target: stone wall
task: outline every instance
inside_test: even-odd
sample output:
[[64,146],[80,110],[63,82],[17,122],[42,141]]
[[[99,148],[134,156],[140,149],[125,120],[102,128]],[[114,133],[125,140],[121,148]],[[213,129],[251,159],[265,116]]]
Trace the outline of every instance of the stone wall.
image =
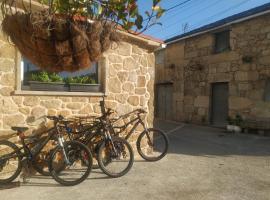
[[[10,44],[2,34],[0,34],[0,136],[11,135],[11,126],[28,126],[33,130],[38,129],[44,125],[44,119],[39,117],[46,115],[63,115],[68,117],[74,115],[87,115],[100,114],[99,102],[102,97],[94,96],[61,96],[61,91],[58,96],[26,95],[15,95],[17,79],[16,73],[19,65],[16,65],[16,51],[14,46]],[[154,54],[149,51],[146,45],[140,45],[140,41],[133,43],[131,39],[131,42],[122,42],[107,52],[104,57],[108,66],[106,66],[106,106],[116,110],[120,115],[138,108],[145,108],[148,112],[148,122],[151,127],[153,120],[153,109],[154,74],[155,76],[154,67],[155,59]]]
[[[177,105],[179,111],[174,114],[174,120],[198,123],[209,123],[210,98],[211,84],[217,82],[229,82],[229,114],[234,115],[238,113],[246,117],[270,117],[270,102],[264,101],[264,94],[266,86],[266,81],[270,76],[270,15],[265,15],[253,19],[229,26],[231,37],[230,35],[231,50],[223,53],[213,54],[214,46],[214,33],[207,33],[171,44],[166,48],[165,61],[157,67],[157,73],[156,78],[158,83],[166,81],[174,81],[173,105]],[[252,62],[244,62],[243,57],[252,57]],[[171,68],[172,63],[176,66]]]

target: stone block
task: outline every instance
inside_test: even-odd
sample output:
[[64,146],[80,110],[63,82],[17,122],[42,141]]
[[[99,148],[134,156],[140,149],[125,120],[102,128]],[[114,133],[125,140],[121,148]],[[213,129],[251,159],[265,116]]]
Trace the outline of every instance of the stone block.
[[87,103],[88,102],[88,98],[86,97],[72,97],[72,102],[80,102]]
[[46,115],[46,109],[43,107],[34,107],[31,112],[31,115],[35,117],[35,118],[39,118]]
[[132,53],[135,54],[142,55],[143,52],[141,48],[140,49],[137,45],[133,45],[132,48]]
[[128,72],[124,71],[121,71],[117,73],[118,79],[123,83],[128,80]]
[[4,87],[0,89],[0,94],[3,96],[10,96],[11,94],[14,90],[12,87]]
[[8,74],[3,74],[1,77],[0,84],[7,86],[11,86],[14,87],[15,85],[15,78],[14,73],[6,73]]
[[115,100],[120,103],[123,104],[125,104],[128,98],[128,94],[116,94],[115,96]]
[[13,126],[24,126],[25,122],[25,119],[23,115],[21,114],[16,114],[14,115],[8,115],[3,118],[3,127],[7,129]]
[[145,87],[146,85],[146,77],[144,76],[138,76],[137,85],[137,87]]
[[124,56],[130,56],[132,51],[132,45],[128,43],[124,42],[126,43],[121,43],[116,50],[119,55]]
[[20,109],[19,107],[19,112],[25,115],[29,115],[30,113],[30,108],[28,107],[21,107]]
[[38,97],[32,96],[28,96],[24,98],[23,104],[27,106],[34,106],[38,105],[40,101]]
[[263,65],[270,65],[270,55],[266,56],[264,56],[259,58],[259,63]]
[[224,63],[220,63],[217,68],[217,72],[220,73],[229,72],[230,70],[230,64],[231,66],[230,62],[222,62]]
[[235,80],[238,81],[254,81],[258,80],[259,76],[258,72],[256,71],[242,72],[244,71],[237,71],[235,74]]
[[248,83],[240,83],[238,86],[239,90],[249,90],[251,87],[252,86]]
[[71,102],[72,100],[72,98],[70,97],[59,97],[57,98],[64,102]]
[[23,102],[23,97],[19,96],[13,96],[12,98],[14,103],[18,105],[21,105]]
[[123,70],[123,63],[119,64],[113,64],[109,66],[112,67],[117,71]]
[[146,88],[136,88],[135,90],[135,94],[142,95],[144,95],[146,92]]
[[114,55],[109,55],[108,58],[109,62],[114,64],[115,63],[120,63],[121,64],[123,60],[122,57],[116,54],[112,54]]
[[16,54],[15,53],[15,48],[12,44],[11,46],[10,43],[5,43],[5,44],[1,46],[0,51],[0,57],[5,58],[14,59]]
[[62,102],[60,100],[56,99],[51,99],[53,100],[41,101],[41,105],[48,109],[57,109],[61,108],[61,106]]
[[83,107],[83,103],[79,102],[70,102],[72,103],[67,103],[66,107],[69,109],[74,110],[79,110]]
[[15,68],[15,64],[14,60],[3,58],[1,59],[0,60],[0,67],[1,65],[0,71],[5,72],[12,72]]
[[127,83],[123,84],[123,87],[122,87],[124,91],[131,93],[134,92],[135,86],[134,88],[134,84],[130,82],[125,82]]
[[89,105],[84,106],[79,112],[79,114],[88,114],[88,115],[94,112],[93,107],[92,109],[92,105],[89,104]]
[[71,116],[72,115],[72,111],[70,110],[58,110],[57,113],[57,115],[61,115],[65,117]]
[[229,97],[229,108],[233,110],[238,110],[249,109],[253,106],[253,102],[250,99],[241,97],[234,96],[230,96],[232,97]]
[[127,71],[133,70],[139,67],[139,65],[133,58],[129,57],[124,59],[123,68],[125,70],[129,70]]
[[194,105],[195,107],[208,108],[209,106],[209,96],[199,96],[195,98]]
[[121,83],[117,77],[113,77],[115,78],[110,78],[109,81],[108,88],[110,92],[115,93],[121,93],[121,88],[122,84]]
[[128,103],[134,106],[138,106],[140,102],[140,100],[138,96],[130,96],[128,99]]
[[47,112],[48,117],[49,116],[53,116],[57,115],[57,110],[53,109],[49,109]]
[[154,68],[155,66],[155,56],[152,52],[151,54],[147,54],[147,59],[148,65],[146,65],[150,68]]
[[5,99],[1,99],[0,102],[0,113],[5,114],[12,114],[17,112],[18,108],[18,106],[13,102],[11,98],[3,98]]

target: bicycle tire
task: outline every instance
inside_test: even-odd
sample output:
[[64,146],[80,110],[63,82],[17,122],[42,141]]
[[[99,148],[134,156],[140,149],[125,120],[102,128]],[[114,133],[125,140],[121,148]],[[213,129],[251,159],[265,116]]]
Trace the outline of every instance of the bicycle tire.
[[[21,161],[22,159],[19,148],[13,143],[5,140],[4,141],[0,141],[0,145],[5,145],[9,147],[15,151],[13,152],[17,155],[15,157],[19,158],[18,159],[18,165],[16,170],[13,175],[8,178],[4,179],[0,179],[0,184],[6,184],[11,182],[16,179],[19,175],[22,169],[22,163]],[[0,159],[0,164],[1,162],[1,158],[2,158],[5,156],[1,156]],[[1,175],[1,170],[0,173]]]
[[[167,135],[162,131],[158,129],[150,128],[140,134],[137,140],[137,150],[140,156],[147,161],[153,162],[161,160],[162,158],[166,156],[167,152],[168,152],[169,142]],[[151,157],[144,153],[144,152],[141,145],[141,141],[145,135],[146,134],[150,132],[154,132],[158,133],[163,140],[164,144],[165,144],[165,148],[164,149],[159,156],[155,157]],[[148,136],[147,138],[149,138]]]
[[124,139],[117,137],[113,137],[112,140],[114,143],[115,145],[117,141],[118,142],[122,143],[126,145],[128,152],[129,150],[130,159],[129,159],[127,167],[123,170],[117,173],[114,173],[109,170],[106,168],[109,162],[107,161],[104,165],[102,158],[103,150],[106,146],[106,141],[102,141],[104,142],[100,145],[98,152],[98,164],[100,168],[104,173],[110,177],[115,178],[117,178],[123,176],[129,172],[133,165],[134,161],[134,153],[130,144]]
[[[60,177],[61,173],[61,170],[58,170],[54,169],[53,164],[53,159],[56,155],[59,150],[61,150],[63,149],[59,146],[55,148],[52,152],[50,156],[49,165],[50,173],[54,180],[62,185],[67,186],[72,186],[77,185],[84,181],[89,175],[91,171],[92,167],[92,161],[93,163],[92,156],[92,155],[88,147],[82,143],[77,141],[69,141],[64,143],[64,147],[68,156],[71,151],[76,149],[75,147],[77,146],[77,148],[79,147],[81,151],[83,150],[85,154],[83,155],[85,160],[86,156],[87,156],[87,163],[84,163],[86,166],[87,167],[83,175],[79,178],[73,181],[67,181]],[[62,170],[64,170],[62,167],[61,165]]]
[[[46,176],[50,176],[50,172],[49,171],[45,171],[43,167],[44,166],[41,166],[38,162],[37,164],[36,160],[33,160],[32,163],[32,165],[34,169],[35,170],[41,175]],[[49,165],[48,162],[47,165]]]

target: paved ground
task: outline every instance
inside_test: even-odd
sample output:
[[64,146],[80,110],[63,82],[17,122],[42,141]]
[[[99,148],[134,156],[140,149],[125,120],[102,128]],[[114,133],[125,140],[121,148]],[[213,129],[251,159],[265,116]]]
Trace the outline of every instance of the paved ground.
[[98,170],[92,172],[88,180],[78,186],[72,187],[61,187],[52,180],[45,177],[36,176],[31,178],[30,183],[26,184],[22,184],[18,187],[8,189],[4,188],[0,188],[0,200],[7,200],[87,200],[91,199],[130,200],[158,199],[201,200],[270,200],[270,138],[254,136],[255,135],[238,135],[226,134],[222,130],[213,128],[167,123],[157,123],[157,125],[169,132],[170,141],[171,143],[169,155],[161,161],[156,163],[148,163],[138,159],[133,168],[129,174],[124,177],[117,179],[109,179]]

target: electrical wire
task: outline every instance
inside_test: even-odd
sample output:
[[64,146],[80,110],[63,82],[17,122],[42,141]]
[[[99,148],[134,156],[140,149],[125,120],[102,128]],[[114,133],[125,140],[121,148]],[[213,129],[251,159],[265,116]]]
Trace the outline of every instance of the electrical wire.
[[[226,9],[221,11],[222,12],[216,13],[216,14],[209,17],[190,27],[191,30],[193,30],[202,26],[206,23],[204,22],[207,22],[213,18],[214,18],[233,9],[237,8],[251,0],[245,0],[245,1],[238,3],[240,4],[234,5]],[[178,31],[174,33],[169,35],[165,36],[165,38],[169,38],[177,34],[178,33],[180,32]]]

